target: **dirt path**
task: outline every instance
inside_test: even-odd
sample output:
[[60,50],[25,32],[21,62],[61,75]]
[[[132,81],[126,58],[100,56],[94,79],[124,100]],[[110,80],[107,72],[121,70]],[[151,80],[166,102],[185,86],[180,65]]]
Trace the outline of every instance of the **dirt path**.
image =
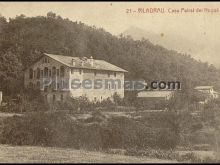
[[108,154],[97,152],[93,152],[80,150],[68,149],[61,148],[43,147],[21,146],[16,146],[0,145],[0,163],[176,163],[173,161],[156,159],[152,159],[143,157],[139,158],[140,157],[127,156],[112,154]]

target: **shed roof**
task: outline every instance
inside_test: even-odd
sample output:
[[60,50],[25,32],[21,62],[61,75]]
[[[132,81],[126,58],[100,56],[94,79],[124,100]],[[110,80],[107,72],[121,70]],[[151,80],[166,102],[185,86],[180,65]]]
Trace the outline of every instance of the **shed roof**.
[[201,90],[212,89],[214,87],[212,86],[197,86],[193,89]]
[[174,93],[172,92],[174,91],[142,91],[138,93],[137,97],[144,97],[153,98],[157,98],[166,97]]

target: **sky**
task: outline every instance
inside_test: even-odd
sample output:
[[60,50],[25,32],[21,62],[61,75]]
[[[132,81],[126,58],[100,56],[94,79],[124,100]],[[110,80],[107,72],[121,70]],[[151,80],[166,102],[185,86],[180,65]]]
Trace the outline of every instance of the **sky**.
[[[7,18],[12,18],[18,15],[23,14],[29,17],[41,15],[46,16],[47,12],[52,11],[64,18],[68,18],[73,21],[80,21],[89,25],[103,28],[114,35],[118,35],[123,32],[129,27],[134,26],[151,32],[160,34],[162,33],[172,35],[177,40],[183,38],[189,40],[185,44],[198,51],[193,52],[192,57],[213,63],[220,66],[220,47],[219,43],[220,39],[220,2],[0,2],[0,14]],[[132,12],[138,10],[138,8],[148,9],[151,8],[157,8],[164,9],[166,13],[144,13]],[[204,8],[212,9],[217,12],[205,12]],[[194,9],[194,12],[185,12],[187,9]],[[132,13],[127,13],[125,12],[131,8]],[[202,9],[202,12],[196,12],[197,9]],[[182,12],[177,13],[172,11],[180,11],[182,8]]]

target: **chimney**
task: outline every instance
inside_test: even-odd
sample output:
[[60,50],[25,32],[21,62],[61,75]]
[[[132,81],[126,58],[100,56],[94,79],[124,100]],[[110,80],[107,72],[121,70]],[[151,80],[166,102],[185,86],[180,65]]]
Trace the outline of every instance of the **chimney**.
[[0,106],[2,102],[2,91],[0,91]]
[[90,58],[90,64],[93,68],[94,64],[94,60],[92,56]]
[[87,57],[83,57],[82,59],[83,61],[87,61]]
[[80,57],[81,66],[83,67],[86,61],[87,61],[87,57]]
[[75,66],[75,64],[76,64],[74,59],[72,59],[72,65]]

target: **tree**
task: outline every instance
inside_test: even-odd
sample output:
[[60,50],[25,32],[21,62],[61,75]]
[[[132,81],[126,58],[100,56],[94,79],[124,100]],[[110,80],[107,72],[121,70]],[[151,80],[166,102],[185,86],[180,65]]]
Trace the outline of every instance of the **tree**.
[[47,13],[47,17],[50,18],[54,18],[52,19],[56,18],[56,14],[50,11],[50,12]]
[[0,34],[2,30],[7,23],[7,22],[6,18],[0,15]]
[[[21,16],[11,19],[10,19],[8,23],[4,17],[0,17],[0,29],[1,37],[0,44],[1,56],[5,58],[3,54],[7,54],[9,50],[13,50],[15,57],[20,63],[20,68],[25,68],[32,64],[41,54],[34,52],[37,50],[50,53],[81,57],[87,55],[92,56],[96,59],[104,60],[122,68],[128,70],[128,72],[125,76],[126,81],[127,80],[143,79],[149,83],[156,80],[169,80],[181,82],[186,88],[182,89],[182,91],[186,91],[184,95],[184,100],[190,100],[186,98],[191,95],[190,91],[196,85],[210,84],[216,87],[216,90],[220,89],[220,70],[214,67],[198,61],[186,55],[153,44],[147,40],[135,40],[121,35],[117,37],[102,29],[94,28],[80,22],[76,23],[66,19],[62,19],[56,16],[56,14],[52,12],[48,12],[46,17],[41,16],[33,17],[27,17]],[[10,71],[6,70],[11,67],[4,66],[10,62],[3,60],[0,63],[0,67],[2,67],[1,76],[6,75],[10,80],[10,78],[14,79],[14,73],[17,73],[17,67],[12,67]],[[17,80],[22,78],[22,70]],[[12,54],[7,56],[13,56]],[[132,98],[130,101],[133,102]]]

